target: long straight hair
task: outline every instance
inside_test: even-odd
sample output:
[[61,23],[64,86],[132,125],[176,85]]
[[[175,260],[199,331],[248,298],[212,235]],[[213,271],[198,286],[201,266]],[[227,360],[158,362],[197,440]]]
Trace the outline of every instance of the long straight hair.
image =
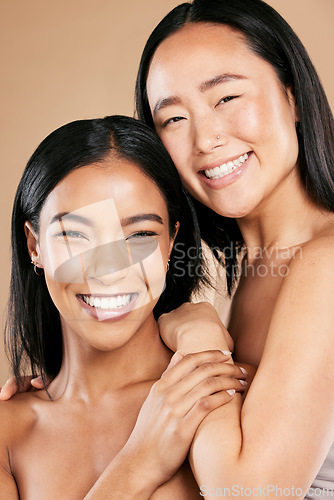
[[[172,160],[155,132],[136,119],[120,116],[110,116],[102,119],[80,120],[65,125],[50,134],[38,147],[29,160],[21,179],[15,197],[12,216],[12,260],[10,294],[6,327],[6,341],[14,375],[18,377],[27,367],[32,375],[55,376],[59,371],[62,360],[62,337],[59,313],[51,299],[44,277],[35,275],[28,251],[24,229],[25,220],[29,220],[38,236],[40,214],[47,197],[59,182],[72,171],[87,165],[102,163],[108,157],[121,157],[136,165],[158,188],[166,203],[169,216],[169,236],[175,236],[175,223],[181,223],[173,246],[178,250],[172,252],[170,258],[170,268],[166,278],[166,286],[154,309],[155,318],[189,300],[191,293],[200,286],[201,279],[206,280],[202,262],[200,239],[196,214],[189,197],[183,187]],[[183,251],[190,248],[191,252]]]
[[[146,43],[140,63],[136,84],[136,110],[138,118],[154,129],[154,124],[148,101],[146,83],[150,63],[157,48],[168,37],[189,23],[211,23],[229,26],[237,30],[243,35],[251,50],[260,57],[271,64],[285,88],[290,86],[293,90],[300,119],[296,129],[299,145],[299,162],[302,181],[308,195],[320,206],[334,212],[334,119],[327,98],[315,69],[302,43],[287,22],[271,7],[261,0],[195,0],[191,3],[183,3],[167,14],[154,30]],[[216,258],[225,264],[229,293],[231,293],[236,274],[236,264],[238,251],[242,245],[242,237],[235,219],[230,219],[219,215],[194,199],[194,204],[198,214],[202,237],[210,247],[222,250],[226,258],[222,260],[216,250]]]

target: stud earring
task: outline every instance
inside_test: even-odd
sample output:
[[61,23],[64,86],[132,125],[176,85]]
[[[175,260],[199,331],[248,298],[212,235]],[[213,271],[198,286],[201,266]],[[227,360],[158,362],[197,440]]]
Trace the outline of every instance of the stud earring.
[[167,263],[167,273],[169,271],[170,265],[170,258]]
[[217,137],[218,141],[220,138],[220,136],[218,134]]

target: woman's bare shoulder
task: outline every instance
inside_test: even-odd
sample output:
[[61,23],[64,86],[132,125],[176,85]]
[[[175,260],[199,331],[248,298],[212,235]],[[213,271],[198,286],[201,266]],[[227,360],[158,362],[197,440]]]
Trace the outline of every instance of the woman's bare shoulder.
[[0,496],[9,500],[17,500],[19,496],[16,482],[13,475],[12,466],[12,454],[17,443],[19,443],[36,421],[37,414],[33,404],[38,400],[34,394],[19,394],[15,396],[10,400],[0,402]]
[[325,268],[330,272],[331,268],[333,268],[332,264],[332,260],[334,257],[334,222],[332,223],[326,224],[326,227],[312,238],[306,242],[296,247],[293,257],[290,262],[289,267],[293,269],[297,269],[300,267],[310,267],[315,270]]
[[17,394],[8,401],[0,401],[0,428],[2,429],[0,440],[2,446],[4,441],[8,444],[12,444],[20,435],[22,433],[26,433],[30,427],[34,425],[38,416],[38,407],[42,404],[42,400],[38,395],[40,391],[35,391],[37,392]]

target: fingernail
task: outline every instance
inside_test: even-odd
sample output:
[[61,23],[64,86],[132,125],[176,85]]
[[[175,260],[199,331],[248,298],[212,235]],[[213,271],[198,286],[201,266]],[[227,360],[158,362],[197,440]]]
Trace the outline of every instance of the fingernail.
[[225,391],[231,396],[234,396],[235,392],[235,390],[233,389]]
[[232,353],[230,351],[226,350],[221,350],[222,353],[227,356],[231,356]]
[[248,373],[246,369],[242,367],[239,367],[243,374],[247,375]]
[[178,351],[176,351],[173,356],[172,359],[175,363],[175,361],[179,361],[185,356],[183,355]]
[[6,391],[2,389],[4,389],[3,387],[0,392],[0,398],[5,397],[6,397]]
[[245,386],[246,384],[247,386],[247,382],[243,380],[239,380],[240,384]]

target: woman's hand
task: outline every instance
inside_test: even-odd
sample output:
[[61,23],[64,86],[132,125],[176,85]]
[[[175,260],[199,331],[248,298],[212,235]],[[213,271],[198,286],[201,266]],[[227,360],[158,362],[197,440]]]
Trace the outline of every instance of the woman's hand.
[[197,429],[204,418],[213,410],[231,401],[236,391],[242,391],[246,385],[244,381],[245,375],[239,368],[227,362],[231,357],[219,351],[207,351],[183,356],[178,352],[173,356],[168,367],[159,380],[153,385],[149,394],[142,407],[132,433],[123,451],[129,452],[139,463],[146,464],[148,474],[152,474],[160,485],[168,480],[184,462]]
[[221,321],[214,307],[207,302],[194,303],[185,303],[175,310],[162,315],[158,321],[161,336],[165,344],[173,351],[177,350],[183,353],[197,352],[210,349],[228,350],[233,351],[233,341],[227,330]]
[[[7,380],[5,384],[0,391],[0,401],[4,401],[8,400],[12,397],[17,393],[28,392],[35,390],[44,389],[44,385],[41,376],[34,378],[31,376],[20,377],[19,384],[14,376]],[[48,386],[51,381],[46,378],[46,386]]]

